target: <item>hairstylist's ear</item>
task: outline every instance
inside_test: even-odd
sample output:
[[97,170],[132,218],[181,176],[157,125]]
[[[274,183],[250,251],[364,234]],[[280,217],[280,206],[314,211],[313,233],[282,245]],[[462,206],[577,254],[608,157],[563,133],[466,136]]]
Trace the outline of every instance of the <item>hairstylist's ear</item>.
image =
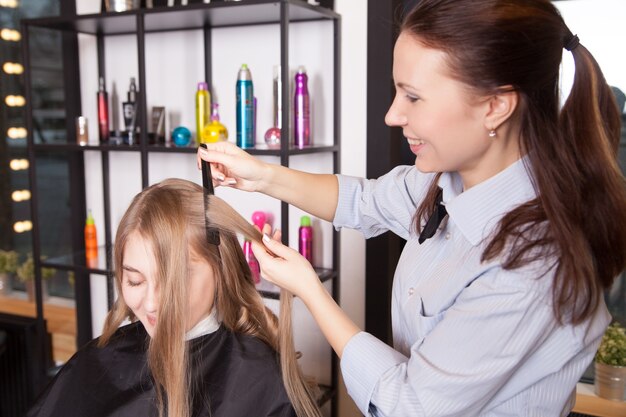
[[518,104],[519,97],[518,93],[509,86],[502,88],[501,92],[491,96],[487,102],[488,107],[484,123],[487,131],[495,130],[509,119],[516,109]]

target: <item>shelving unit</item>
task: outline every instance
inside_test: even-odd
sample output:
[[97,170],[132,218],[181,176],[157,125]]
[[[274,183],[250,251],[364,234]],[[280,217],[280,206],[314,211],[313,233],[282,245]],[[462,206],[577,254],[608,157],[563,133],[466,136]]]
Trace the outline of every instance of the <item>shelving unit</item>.
[[[283,166],[290,166],[290,157],[323,153],[332,155],[333,173],[339,173],[340,153],[340,41],[341,17],[333,11],[319,6],[313,6],[302,0],[247,0],[240,2],[221,2],[140,10],[118,13],[109,13],[30,19],[22,21],[23,47],[25,59],[25,85],[29,159],[31,163],[30,176],[32,194],[31,207],[33,226],[33,252],[35,259],[38,317],[43,317],[43,304],[41,296],[41,267],[51,267],[74,272],[85,279],[76,279],[76,295],[78,338],[79,345],[92,338],[89,274],[103,275],[107,277],[107,300],[110,308],[114,300],[112,261],[112,224],[110,206],[112,186],[110,164],[111,153],[121,152],[139,154],[142,189],[149,185],[149,154],[193,154],[197,149],[150,145],[148,139],[147,100],[145,92],[151,94],[146,82],[146,35],[152,33],[194,30],[202,30],[204,47],[204,76],[209,85],[213,85],[211,53],[213,29],[263,25],[279,25],[281,78],[283,87],[290,85],[289,60],[289,29],[291,24],[305,22],[322,21],[333,22],[333,73],[324,75],[333,80],[332,106],[332,144],[321,143],[302,149],[290,146],[291,139],[284,133],[280,149],[255,148],[247,150],[250,154],[277,157]],[[32,27],[62,32],[66,36],[77,38],[78,33],[96,37],[98,75],[106,80],[105,61],[105,38],[122,35],[136,36],[138,72],[137,76],[139,95],[138,107],[139,145],[134,146],[105,144],[81,146],[77,145],[73,120],[81,114],[80,87],[65,85],[68,104],[66,114],[67,137],[64,142],[36,143],[33,134],[33,115],[37,110],[31,104],[31,82],[28,54],[29,48],[29,32]],[[36,160],[38,154],[55,154],[68,156],[74,173],[84,172],[84,157],[86,152],[100,153],[104,207],[104,246],[100,248],[97,266],[87,267],[84,256],[84,241],[80,239],[84,225],[86,186],[84,178],[71,185],[72,194],[70,206],[73,213],[71,231],[74,237],[72,253],[42,260],[40,234],[42,210],[37,197],[37,181]],[[339,300],[339,234],[333,231],[332,268],[315,268],[322,282],[331,282],[333,298]],[[320,403],[336,397],[337,377],[336,357],[331,355],[331,386],[322,386]],[[281,131],[290,133],[290,88],[283,88],[281,98],[283,105]],[[289,206],[281,201],[280,225],[284,243],[289,244]],[[64,64],[78,72],[76,61],[78,48],[72,53],[65,53]],[[278,299],[278,292],[259,288],[260,294],[269,299]],[[332,416],[337,414],[337,402],[332,401]]]

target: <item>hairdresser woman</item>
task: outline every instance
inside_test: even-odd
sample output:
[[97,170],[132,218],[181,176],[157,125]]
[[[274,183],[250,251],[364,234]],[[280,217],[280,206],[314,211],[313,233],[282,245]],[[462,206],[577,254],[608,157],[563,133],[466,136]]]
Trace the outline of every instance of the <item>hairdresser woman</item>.
[[[602,334],[610,319],[601,294],[626,265],[626,186],[615,159],[621,123],[615,101],[592,54],[573,35],[549,0],[421,0],[405,19],[394,50],[393,75],[397,93],[385,119],[388,125],[401,127],[415,157],[415,166],[401,166],[375,180],[329,175],[315,175],[261,162],[230,144],[214,144],[198,156],[213,163],[217,176],[216,184],[266,193],[343,227],[355,228],[369,238],[389,230],[408,240],[395,272],[392,304],[393,348],[359,329],[324,290],[311,267],[295,251],[266,236],[266,247],[254,247],[265,277],[301,297],[340,358],[343,377],[350,394],[363,414],[377,416],[566,416],[573,406],[575,385],[595,353]],[[573,89],[563,108],[559,108],[559,67],[563,50],[572,54],[576,64]]]

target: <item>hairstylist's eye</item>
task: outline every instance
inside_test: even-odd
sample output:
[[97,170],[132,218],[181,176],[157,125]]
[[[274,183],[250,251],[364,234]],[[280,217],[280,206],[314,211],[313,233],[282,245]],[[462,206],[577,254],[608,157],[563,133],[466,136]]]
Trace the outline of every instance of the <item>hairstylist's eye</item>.
[[410,95],[407,94],[405,97],[409,102],[414,103],[418,101],[419,99],[419,97]]

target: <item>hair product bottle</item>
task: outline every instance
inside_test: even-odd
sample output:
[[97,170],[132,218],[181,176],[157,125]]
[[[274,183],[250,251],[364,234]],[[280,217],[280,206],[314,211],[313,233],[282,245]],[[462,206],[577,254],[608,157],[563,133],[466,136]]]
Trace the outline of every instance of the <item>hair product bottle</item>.
[[300,225],[299,230],[299,253],[303,256],[313,265],[313,255],[312,250],[313,246],[313,230],[311,226],[311,220],[309,216],[302,216]]
[[88,268],[89,267],[95,267],[97,263],[98,255],[97,237],[97,233],[95,224],[94,219],[92,215],[91,210],[89,210],[85,225],[84,231],[85,245],[85,255]]
[[281,106],[282,95],[281,66],[279,65],[274,67],[273,90],[273,126],[268,129],[265,134],[264,137],[266,145],[271,149],[280,149],[282,118],[282,104]]
[[252,223],[262,231],[264,226],[265,225],[267,220],[267,214],[261,211],[254,211],[252,215]]
[[197,91],[195,97],[196,128],[196,138],[198,143],[202,142],[202,134],[205,126],[209,123],[210,119],[211,100],[209,91],[208,90],[208,86],[206,82],[199,82],[197,85]]
[[130,82],[129,89],[127,93],[127,101],[122,104],[125,127],[127,135],[124,139],[124,143],[131,145],[136,145],[135,135],[137,116],[137,91],[134,77],[131,77]]
[[99,77],[99,87],[97,95],[97,107],[98,117],[99,137],[100,143],[108,143],[109,139],[109,122],[108,99],[108,95],[105,89],[104,77]]
[[[244,239],[243,245],[243,249],[244,255],[252,274],[253,279],[256,285],[260,283],[260,267],[254,255],[251,247],[251,243],[248,239]],[[252,216],[252,221],[261,231],[266,221],[266,213],[259,211],[255,211]]]
[[236,85],[236,144],[241,148],[245,149],[254,147],[255,143],[255,139],[253,135],[254,125],[254,97],[252,77],[247,65],[243,64],[238,74]]
[[308,77],[304,67],[300,66],[295,77],[294,110],[294,145],[299,148],[303,148],[310,145],[310,101],[308,89]]
[[218,103],[213,103],[212,108],[211,121],[203,128],[201,138],[201,143],[212,143],[222,141],[226,141],[228,138],[228,130],[220,121],[218,109],[219,106]]

